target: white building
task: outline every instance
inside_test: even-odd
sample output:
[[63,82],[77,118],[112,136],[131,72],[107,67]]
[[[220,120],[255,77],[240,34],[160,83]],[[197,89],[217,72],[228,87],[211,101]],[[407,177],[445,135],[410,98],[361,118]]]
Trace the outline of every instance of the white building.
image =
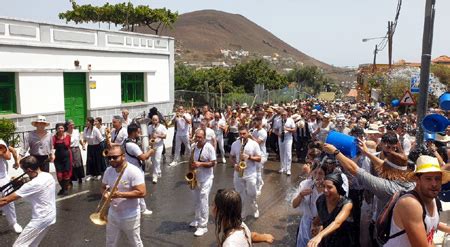
[[104,122],[110,122],[113,115],[118,115],[123,107],[130,111],[130,116],[134,117],[155,106],[164,114],[172,110],[174,99],[174,38],[134,33],[81,28],[0,17],[0,117],[15,119],[18,132],[31,129],[31,121],[38,115],[45,115],[52,125],[69,118],[74,120],[77,125],[84,125],[87,116],[102,117]]

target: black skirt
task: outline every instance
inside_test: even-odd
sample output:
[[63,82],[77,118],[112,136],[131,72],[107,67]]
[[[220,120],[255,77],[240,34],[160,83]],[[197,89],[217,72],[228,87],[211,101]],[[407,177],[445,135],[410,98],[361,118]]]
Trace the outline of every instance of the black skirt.
[[87,155],[86,170],[87,175],[96,176],[102,175],[102,174],[106,169],[105,159],[103,158],[101,145],[99,144],[95,145],[88,145],[87,151]]
[[76,181],[85,177],[85,173],[83,163],[81,152],[79,147],[73,147],[71,148],[72,154],[72,160],[73,158],[72,166],[73,164],[72,171],[71,181]]

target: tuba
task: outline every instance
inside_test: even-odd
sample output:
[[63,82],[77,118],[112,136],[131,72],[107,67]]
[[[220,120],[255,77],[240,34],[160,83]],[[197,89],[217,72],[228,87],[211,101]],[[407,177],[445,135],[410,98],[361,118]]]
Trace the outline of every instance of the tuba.
[[193,190],[197,187],[196,169],[192,169],[190,165],[194,162],[194,156],[195,148],[196,144],[194,144],[194,148],[192,148],[189,164],[189,171],[185,176],[185,180],[186,180],[188,184],[190,189]]
[[239,171],[239,177],[243,177],[245,169],[247,168],[247,164],[246,163],[242,158],[242,157],[244,153],[244,143],[243,139],[241,139],[241,143],[240,156],[240,161],[238,165]]
[[24,184],[30,181],[30,179],[29,177],[25,177],[26,173],[24,171],[24,173],[17,177],[12,179],[10,182],[0,187],[0,193],[3,194],[3,197],[10,195],[22,187],[23,185]]
[[114,185],[111,189],[110,194],[107,198],[103,199],[104,195],[107,191],[107,190],[102,194],[102,198],[97,207],[96,212],[91,214],[90,216],[90,220],[96,225],[98,225],[102,226],[107,224],[107,211],[109,207],[110,202],[112,201],[112,197],[115,192],[117,191],[119,183],[125,170],[127,166],[127,164],[125,164],[122,168],[119,174],[117,179],[114,184]]

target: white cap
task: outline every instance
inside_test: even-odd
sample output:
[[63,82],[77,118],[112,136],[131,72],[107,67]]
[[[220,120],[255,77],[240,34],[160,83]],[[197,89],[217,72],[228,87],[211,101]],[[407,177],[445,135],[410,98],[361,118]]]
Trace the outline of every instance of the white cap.
[[5,146],[7,149],[7,146],[4,140],[0,139],[0,146]]

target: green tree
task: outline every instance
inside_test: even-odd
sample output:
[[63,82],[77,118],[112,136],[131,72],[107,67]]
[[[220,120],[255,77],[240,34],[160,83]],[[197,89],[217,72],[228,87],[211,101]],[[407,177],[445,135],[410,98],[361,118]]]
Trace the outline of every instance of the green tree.
[[450,85],[450,67],[449,67],[442,65],[432,65],[431,68],[432,73],[438,78],[441,83],[448,85]]
[[136,26],[147,26],[158,35],[163,28],[167,27],[171,28],[177,19],[178,17],[178,12],[173,12],[165,8],[153,9],[146,5],[138,5],[135,8],[131,2],[125,3],[120,3],[113,5],[107,3],[102,6],[82,5],[78,5],[75,0],[71,0],[72,5],[72,9],[58,14],[59,18],[69,22],[73,21],[77,24],[82,23],[108,23],[110,28],[110,24],[121,25],[129,31],[134,31]]
[[235,65],[231,70],[231,74],[230,79],[232,80],[235,87],[239,87],[243,86],[245,92],[249,93],[253,92],[254,85],[259,84],[263,84],[265,88],[270,90],[283,88],[283,87],[287,86],[287,78],[283,75],[279,73],[269,65],[269,63],[261,59],[253,60],[246,63]]

